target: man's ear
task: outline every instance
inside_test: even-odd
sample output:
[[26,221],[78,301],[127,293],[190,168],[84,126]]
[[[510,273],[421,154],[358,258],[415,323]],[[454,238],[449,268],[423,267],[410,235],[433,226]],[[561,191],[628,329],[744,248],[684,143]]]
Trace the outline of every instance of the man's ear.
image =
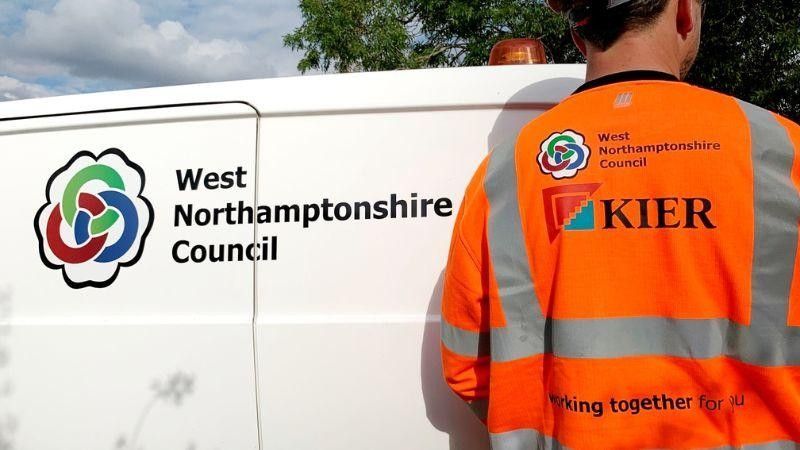
[[571,34],[574,42],[576,46],[582,54],[585,58],[587,54],[587,49],[585,41],[576,33],[574,29],[571,29]]
[[677,8],[676,27],[679,34],[685,39],[693,31],[697,24],[695,22],[695,8],[697,8],[696,0],[676,0],[678,4]]

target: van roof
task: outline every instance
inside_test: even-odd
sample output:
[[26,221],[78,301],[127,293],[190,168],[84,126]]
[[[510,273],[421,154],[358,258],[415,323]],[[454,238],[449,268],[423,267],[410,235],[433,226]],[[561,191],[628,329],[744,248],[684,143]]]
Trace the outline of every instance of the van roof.
[[[263,116],[272,116],[364,112],[388,110],[422,110],[426,109],[469,108],[481,109],[508,106],[548,106],[558,103],[582,82],[585,72],[584,65],[530,65],[434,69],[325,75],[316,75],[200,84],[73,95],[14,101],[0,103],[0,120],[38,116],[168,105],[220,102],[244,102],[253,106]],[[546,89],[525,89],[537,83],[552,85]]]

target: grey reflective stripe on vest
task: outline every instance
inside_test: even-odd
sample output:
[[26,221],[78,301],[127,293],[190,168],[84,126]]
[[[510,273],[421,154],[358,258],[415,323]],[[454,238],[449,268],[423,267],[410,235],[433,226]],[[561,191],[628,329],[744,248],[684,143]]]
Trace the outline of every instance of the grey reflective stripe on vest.
[[[529,429],[523,429],[505,433],[491,434],[491,440],[492,450],[569,450],[564,446],[554,439],[543,435],[535,430]],[[735,447],[731,446],[715,447],[708,450],[800,450],[800,443],[789,441],[773,441],[767,443],[743,445]]]
[[493,151],[488,164],[484,187],[489,202],[488,237],[490,254],[506,324],[505,328],[496,328],[491,330],[491,355],[493,361],[509,361],[544,353],[545,349],[545,320],[535,292],[530,270],[526,243],[523,233],[518,200],[515,145],[514,141],[497,146]]
[[745,102],[739,102],[751,125],[752,147],[752,157],[754,172],[754,187],[755,241],[752,280],[752,311],[751,326],[756,329],[786,328],[789,306],[789,298],[798,240],[797,224],[800,217],[800,200],[791,179],[791,172],[794,160],[794,150],[786,130],[770,112]]
[[786,327],[783,323],[776,327],[760,328],[743,326],[725,319],[698,320],[657,318],[642,318],[638,319],[570,320],[552,320],[552,345],[548,345],[549,352],[561,357],[580,358],[614,358],[632,356],[670,356],[697,359],[704,359],[725,356],[764,366],[800,365],[800,329]]
[[504,433],[494,433],[490,435],[490,438],[492,450],[568,450],[568,448],[563,446],[557,441],[551,437],[545,436],[535,430],[529,429],[522,429]]
[[449,323],[442,316],[441,325],[441,339],[443,344],[451,351],[461,356],[477,358],[483,356],[489,356],[489,333],[481,333],[465,330]]
[[770,443],[758,444],[754,444],[735,447],[718,447],[712,450],[800,450],[800,443],[788,441],[775,441]]
[[660,318],[632,318],[573,320],[544,320],[534,289],[519,210],[517,172],[514,145],[496,147],[490,158],[485,184],[489,204],[488,239],[492,261],[507,327],[491,329],[491,352],[493,362],[505,362],[546,353],[575,358],[608,358],[644,355],[665,355],[700,359],[727,356],[749,363],[765,366],[800,365],[800,328],[787,327],[790,290],[798,241],[797,225],[800,220],[800,198],[791,178],[795,150],[786,130],[770,112],[743,102],[741,106],[749,122],[752,145],[751,149],[754,180],[754,249],[752,275],[751,326],[744,326],[725,319],[687,320]]

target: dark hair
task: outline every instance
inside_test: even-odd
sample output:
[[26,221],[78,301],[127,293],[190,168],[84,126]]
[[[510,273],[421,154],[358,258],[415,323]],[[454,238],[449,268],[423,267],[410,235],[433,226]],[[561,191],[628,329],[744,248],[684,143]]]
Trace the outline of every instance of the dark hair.
[[586,41],[602,50],[606,50],[615,44],[624,33],[645,28],[654,23],[665,10],[669,0],[633,0],[615,7],[608,8],[609,0],[567,0],[570,19],[577,34]]

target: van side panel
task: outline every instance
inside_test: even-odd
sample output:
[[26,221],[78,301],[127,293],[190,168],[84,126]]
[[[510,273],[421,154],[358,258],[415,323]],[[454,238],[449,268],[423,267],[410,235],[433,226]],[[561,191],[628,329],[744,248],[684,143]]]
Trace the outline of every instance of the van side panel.
[[[254,225],[197,225],[207,219],[197,209],[224,207],[228,202],[254,204],[257,115],[252,108],[239,104],[130,111],[0,122],[0,155],[2,204],[0,248],[0,447],[24,450],[157,449],[258,449],[252,334],[254,263],[246,260],[217,263],[192,259],[192,247],[233,243],[252,244]],[[188,181],[183,191],[177,180],[189,170],[220,173],[239,170],[247,173],[243,185],[222,189],[212,175],[209,185],[201,177],[195,190]],[[57,255],[74,260],[65,271],[54,261]],[[94,242],[100,242],[101,253],[80,253]],[[118,261],[118,274],[104,272]],[[194,207],[195,214],[176,213]]]

